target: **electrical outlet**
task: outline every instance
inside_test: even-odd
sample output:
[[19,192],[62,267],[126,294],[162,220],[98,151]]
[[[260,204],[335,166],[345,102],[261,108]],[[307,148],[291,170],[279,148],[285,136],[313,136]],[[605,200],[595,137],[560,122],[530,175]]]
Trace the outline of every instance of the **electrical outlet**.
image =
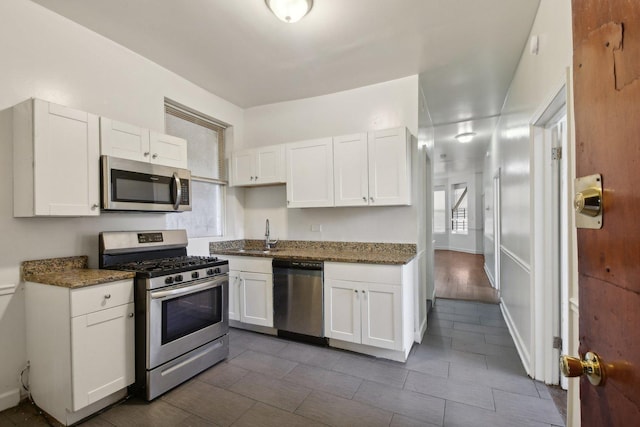
[[320,224],[312,224],[311,227],[311,231],[314,232],[321,232],[322,230],[322,225]]

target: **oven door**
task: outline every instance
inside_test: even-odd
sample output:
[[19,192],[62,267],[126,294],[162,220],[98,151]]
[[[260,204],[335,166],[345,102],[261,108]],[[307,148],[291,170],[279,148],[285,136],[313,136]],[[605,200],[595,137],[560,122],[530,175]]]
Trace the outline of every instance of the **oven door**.
[[147,348],[147,369],[152,369],[211,341],[222,336],[228,332],[228,274],[193,282],[180,286],[171,286],[147,292],[147,319],[146,326]]

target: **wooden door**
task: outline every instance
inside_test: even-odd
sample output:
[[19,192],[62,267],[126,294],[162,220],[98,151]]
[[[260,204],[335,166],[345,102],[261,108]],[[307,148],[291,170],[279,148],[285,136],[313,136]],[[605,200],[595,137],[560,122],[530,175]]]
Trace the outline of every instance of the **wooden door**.
[[361,284],[360,300],[362,313],[362,344],[394,350],[402,350],[402,301],[401,284],[395,285],[375,283]]
[[275,146],[264,147],[256,150],[256,182],[259,184],[282,183],[286,182],[285,169],[285,162],[284,145],[277,145]]
[[333,143],[332,138],[317,139],[288,144],[286,148],[287,182],[286,186],[288,207],[293,208],[318,207],[329,207],[334,205],[333,160]]
[[411,138],[406,127],[368,132],[368,165],[369,187],[369,205],[376,206],[411,205],[411,162],[410,158],[411,150],[410,142]]
[[149,144],[151,156],[151,163],[173,167],[187,169],[188,167],[188,158],[187,141],[181,138],[152,131],[149,131]]
[[598,173],[602,174],[604,215],[602,230],[578,229],[580,336],[580,355],[590,350],[598,353],[606,364],[607,381],[603,386],[595,387],[584,377],[580,380],[582,426],[636,426],[640,419],[640,123],[640,2],[625,0],[573,0],[574,92],[576,135],[576,175],[580,177]]
[[350,281],[328,278],[325,274],[324,293],[325,315],[325,336],[331,338],[354,343],[361,343],[361,308],[358,289],[357,288],[358,283]]
[[269,327],[273,327],[273,276],[268,274],[247,272],[241,272],[242,281],[241,294],[242,301],[240,305],[241,315],[241,321],[245,323]]

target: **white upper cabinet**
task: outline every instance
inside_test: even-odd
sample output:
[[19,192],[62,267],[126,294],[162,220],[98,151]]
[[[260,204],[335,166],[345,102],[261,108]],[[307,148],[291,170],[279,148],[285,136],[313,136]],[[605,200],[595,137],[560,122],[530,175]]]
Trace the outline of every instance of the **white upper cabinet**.
[[334,206],[333,148],[333,138],[323,138],[287,144],[286,148],[287,182],[286,186],[287,194],[287,206],[291,208],[318,207]]
[[405,205],[411,204],[411,154],[410,135],[405,127],[392,129],[382,130],[343,136],[333,138],[334,156],[335,206],[361,206],[365,205],[376,206]]
[[369,188],[367,145],[367,133],[356,134],[337,137],[333,137],[334,165],[335,206],[363,206],[369,204]]
[[231,176],[231,186],[249,186],[284,183],[286,179],[285,166],[285,153],[283,145],[275,145],[253,149],[242,150],[232,153],[231,167],[232,171]]
[[383,130],[369,132],[368,139],[369,204],[373,206],[411,205],[411,136],[405,127]]
[[187,169],[187,141],[181,138],[163,134],[146,129],[100,116],[100,154],[121,158]]
[[99,175],[99,132],[98,117],[92,114],[58,105],[37,99],[31,99],[15,106],[13,110],[13,129],[14,217],[43,216],[94,216],[100,214],[99,203],[100,198]]

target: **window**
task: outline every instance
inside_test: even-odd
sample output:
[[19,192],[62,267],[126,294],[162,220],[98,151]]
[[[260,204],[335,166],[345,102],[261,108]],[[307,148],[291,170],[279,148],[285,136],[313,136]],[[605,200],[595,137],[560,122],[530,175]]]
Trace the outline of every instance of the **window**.
[[185,228],[190,238],[197,237],[218,237],[223,235],[224,225],[226,173],[225,166],[225,139],[225,126],[203,115],[165,101],[165,130],[167,134],[187,139],[188,157],[188,164],[192,174],[192,212],[167,214],[167,226],[171,228]]
[[453,195],[452,199],[453,205],[451,213],[451,234],[468,234],[468,210],[467,183],[461,183],[453,185]]
[[436,188],[434,191],[434,201],[433,199],[434,206],[433,229],[434,233],[446,233],[446,193],[444,188]]

